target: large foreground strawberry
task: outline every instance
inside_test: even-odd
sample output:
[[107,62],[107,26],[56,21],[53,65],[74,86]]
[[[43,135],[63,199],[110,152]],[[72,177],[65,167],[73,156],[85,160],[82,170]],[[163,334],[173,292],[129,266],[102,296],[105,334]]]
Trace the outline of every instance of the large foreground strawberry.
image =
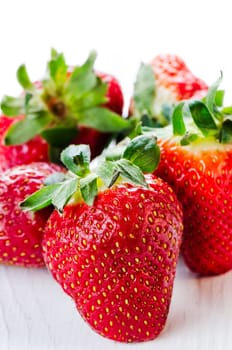
[[[66,181],[60,184],[61,187],[52,194],[54,184],[34,194],[23,203],[23,207],[35,210],[43,206],[45,193],[50,193],[50,201],[56,208],[50,218],[46,227],[43,241],[44,257],[47,265],[52,274],[65,291],[73,298],[80,313],[95,331],[106,337],[123,342],[142,341],[152,339],[158,336],[165,324],[169,310],[182,232],[182,212],[181,207],[172,189],[160,179],[152,175],[143,175],[138,165],[145,171],[151,171],[154,167],[154,156],[159,154],[153,139],[140,136],[131,142],[124,152],[124,157],[114,162],[106,161],[91,172],[88,167],[89,154],[84,145],[78,148],[71,146],[62,153],[62,159],[71,171]],[[61,192],[69,195],[60,197]]]
[[[220,274],[232,269],[232,139],[232,133],[231,108],[221,108],[222,91],[216,91],[219,81],[210,90],[204,102],[197,100],[187,103],[181,103],[176,106],[173,115],[173,127],[174,135],[160,138],[159,143],[161,147],[161,161],[157,170],[156,174],[166,180],[172,186],[183,205],[184,215],[184,231],[182,248],[183,258],[192,271],[205,275]],[[186,114],[191,116],[183,118]]]
[[15,167],[0,174],[0,262],[6,264],[11,264],[20,266],[35,267],[44,266],[44,261],[42,255],[42,249],[41,244],[44,227],[51,212],[51,208],[46,208],[36,213],[30,212],[24,212],[20,207],[20,203],[27,197],[42,186],[44,181],[50,174],[61,171],[60,167],[56,165],[43,162],[36,162],[29,165]]
[[139,71],[138,71],[134,89],[134,94],[130,108],[130,114],[142,117],[144,123],[149,125],[158,127],[167,125],[170,121],[170,114],[173,104],[179,101],[197,97],[197,98],[206,96],[208,88],[207,84],[202,80],[194,75],[183,60],[179,56],[172,54],[159,54],[148,64],[141,64]]
[[[33,84],[29,78],[25,65],[20,66],[17,72],[18,79],[24,90],[23,94],[17,98],[6,96],[2,99],[1,107],[4,114],[13,118],[23,114],[24,118],[12,123],[4,136],[5,146],[22,144],[28,146],[28,141],[39,135],[49,144],[49,156],[52,161],[59,161],[59,155],[63,148],[72,143],[83,143],[90,144],[93,158],[100,153],[109,141],[113,134],[128,128],[130,124],[121,117],[123,106],[123,96],[121,88],[118,82],[113,76],[103,73],[96,73],[93,68],[97,54],[92,53],[83,65],[70,68],[66,63],[64,56],[52,50],[51,58],[47,65],[46,77],[42,81]],[[8,158],[12,159],[11,164],[24,164],[17,155],[18,148],[4,147],[2,142],[1,148],[2,168],[7,168]],[[33,141],[29,146],[27,153],[35,153]],[[40,157],[47,158],[47,150],[43,150]],[[4,156],[7,160],[4,167]]]

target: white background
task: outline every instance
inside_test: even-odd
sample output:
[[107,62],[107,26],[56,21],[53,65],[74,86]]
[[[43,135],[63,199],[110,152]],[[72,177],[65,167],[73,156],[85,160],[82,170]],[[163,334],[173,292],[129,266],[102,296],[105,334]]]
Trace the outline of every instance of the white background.
[[26,0],[0,0],[0,42],[1,46],[0,65],[0,97],[4,94],[14,94],[19,89],[15,79],[15,73],[18,66],[23,63],[27,64],[29,72],[34,81],[42,76],[52,47],[66,54],[67,59],[70,64],[82,63],[92,48],[98,50],[97,68],[115,74],[119,79],[126,94],[130,92],[134,82],[135,74],[141,61],[148,61],[158,53],[175,53],[183,57],[191,69],[210,84],[219,76],[220,69],[224,72],[224,86],[229,87],[232,95],[231,82],[232,66],[231,34],[232,30],[230,0],[196,0],[192,1],[176,0],[119,0],[115,1],[105,0],[42,0],[38,1]]
[[[135,74],[141,61],[148,61],[158,53],[175,53],[181,56],[194,72],[210,84],[218,77],[220,70],[224,73],[223,87],[227,89],[226,100],[232,103],[232,88],[231,84],[232,72],[231,29],[231,2],[224,0],[217,1],[145,0],[140,1],[126,0],[65,1],[53,0],[28,1],[24,0],[0,0],[0,98],[4,94],[13,95],[21,91],[15,79],[16,68],[22,63],[26,63],[33,81],[42,77],[52,47],[66,54],[68,63],[75,64],[82,63],[92,48],[99,52],[95,68],[114,74],[121,82],[127,103],[132,90]],[[0,350],[54,350],[103,349],[174,350],[228,350],[232,348],[232,300],[231,296],[232,284],[232,273],[212,278],[197,278],[180,263],[178,270],[171,310],[165,330],[157,340],[143,344],[127,345],[118,344],[104,339],[94,333],[79,317],[71,301],[51,278],[45,269],[31,270],[0,266]]]

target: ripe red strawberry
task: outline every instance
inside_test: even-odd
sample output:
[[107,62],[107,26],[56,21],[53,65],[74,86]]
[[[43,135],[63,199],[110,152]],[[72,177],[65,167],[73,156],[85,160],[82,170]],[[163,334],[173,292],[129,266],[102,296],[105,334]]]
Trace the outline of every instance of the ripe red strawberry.
[[171,54],[165,54],[161,55],[157,55],[151,62],[151,65],[153,69],[155,75],[155,79],[159,89],[163,89],[163,93],[167,93],[167,96],[169,96],[171,102],[174,102],[192,98],[196,95],[202,94],[202,98],[207,93],[208,87],[206,83],[202,80],[194,75],[183,60],[179,56]]
[[[52,214],[46,227],[43,242],[43,250],[46,263],[53,276],[63,288],[65,292],[73,298],[80,313],[95,331],[106,337],[123,342],[142,341],[152,339],[158,336],[165,324],[169,310],[182,232],[182,212],[181,207],[172,189],[160,179],[152,175],[144,176],[137,166],[132,164],[132,159],[136,164],[145,165],[144,151],[146,147],[142,147],[143,151],[139,158],[135,158],[130,144],[123,155],[128,159],[121,159],[115,162],[106,162],[94,173],[88,173],[82,180],[73,178],[75,185],[69,193],[70,200],[67,205],[63,207],[67,200],[57,201],[52,201],[57,207],[60,213],[56,209]],[[86,158],[83,151],[76,151],[72,146],[65,151],[63,158],[67,164],[71,165],[70,170],[85,173],[89,169],[80,169],[81,161],[76,165],[75,159]],[[32,196],[22,205],[36,209]],[[81,193],[85,198],[93,191],[94,195],[89,204],[85,203],[81,197]],[[99,193],[94,189],[93,178],[96,184],[101,182]],[[137,140],[140,144],[140,151],[142,141],[144,146],[144,137],[140,136]],[[149,139],[145,146],[151,145],[153,141]],[[107,187],[103,186],[102,181],[108,182]],[[105,176],[99,180],[98,173]],[[76,192],[78,188],[82,188],[81,192]]]
[[[229,110],[220,108],[213,102],[216,95],[215,88],[213,88],[206,99],[206,103],[195,101],[188,103],[192,118],[184,120],[181,114],[183,110],[183,103],[176,107],[173,116],[174,136],[159,141],[161,149],[161,161],[155,173],[164,179],[172,186],[183,206],[184,216],[184,231],[182,249],[183,256],[190,269],[200,274],[207,275],[220,274],[232,269],[232,167],[232,122],[226,114]],[[185,126],[185,122],[190,124]]]
[[0,176],[0,262],[6,264],[11,264],[20,266],[37,267],[44,265],[42,254],[41,243],[43,230],[49,215],[51,214],[51,208],[46,208],[36,213],[22,211],[20,204],[25,198],[41,187],[46,177],[50,174],[61,170],[60,166],[43,162],[36,162],[29,165],[15,167],[4,172]]
[[127,342],[153,339],[160,333],[165,324],[170,304],[181,235],[181,210],[172,190],[162,180],[146,176],[150,189],[127,184],[122,184],[100,193],[92,206],[85,204],[74,204],[66,206],[62,216],[55,210],[48,222],[43,243],[45,260],[54,277],[62,286],[67,293],[72,296],[83,318],[100,334],[115,340]]
[[[4,141],[5,135],[10,126],[12,125],[15,120],[11,118],[4,116],[0,116],[0,172],[1,172],[15,166],[24,164],[28,164],[32,162],[39,161],[48,161],[48,145],[46,141],[39,136],[35,136],[30,140],[20,145],[5,146]],[[20,121],[20,117],[15,119]]]
[[170,115],[173,104],[179,101],[194,98],[201,98],[206,95],[208,88],[207,84],[193,74],[182,59],[176,55],[168,54],[161,55],[157,55],[148,65],[141,64],[135,83],[134,94],[130,107],[129,115],[138,115],[142,120],[145,125],[158,127],[164,126],[170,123]]
[[160,167],[158,168],[157,175],[161,176],[171,184],[183,205],[184,211],[184,232],[182,248],[183,255],[188,266],[194,271],[204,275],[211,274],[218,274],[226,272],[232,268],[232,216],[231,212],[232,206],[232,146],[224,145],[219,148],[217,143],[202,143],[197,146],[182,147],[178,143],[168,140],[160,143],[162,155]]
[[123,105],[123,96],[121,88],[118,82],[113,76],[103,73],[95,73],[93,67],[96,56],[93,52],[83,65],[70,68],[66,63],[63,55],[58,53],[53,50],[51,59],[48,63],[47,68],[47,73],[45,79],[34,84],[29,79],[28,74],[24,65],[19,68],[17,74],[19,82],[25,90],[24,94],[17,98],[6,96],[3,99],[1,107],[5,115],[12,117],[20,115],[24,115],[24,119],[16,122],[9,128],[5,137],[5,141],[6,145],[14,145],[23,144],[32,139],[36,134],[41,136],[49,143],[49,152],[50,160],[55,161],[59,161],[59,155],[63,148],[72,143],[86,143],[90,142],[93,157],[100,153],[109,141],[113,134],[125,129],[129,128],[129,123],[121,117]]

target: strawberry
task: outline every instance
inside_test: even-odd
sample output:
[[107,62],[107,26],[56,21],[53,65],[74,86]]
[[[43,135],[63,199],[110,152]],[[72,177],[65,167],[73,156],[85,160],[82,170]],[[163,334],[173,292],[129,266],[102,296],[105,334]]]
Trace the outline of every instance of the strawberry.
[[[130,106],[129,115],[138,115],[143,117],[143,122],[149,125],[158,127],[167,125],[170,121],[170,112],[172,108],[172,105],[178,101],[194,98],[200,98],[206,95],[208,88],[207,84],[202,80],[196,77],[190,70],[182,59],[176,55],[168,54],[161,55],[157,55],[149,64],[141,64],[140,68],[137,74],[134,91],[134,95]],[[146,119],[149,115],[149,120]]]
[[207,84],[202,80],[194,75],[183,60],[178,56],[171,54],[165,54],[161,55],[157,55],[151,62],[151,65],[154,72],[157,85],[159,90],[166,90],[162,93],[169,95],[170,100],[175,102],[178,101],[189,99],[195,96],[199,96],[200,92],[204,96],[207,92],[208,88]]
[[23,165],[15,167],[4,172],[0,176],[0,263],[22,266],[33,267],[39,267],[44,265],[42,254],[41,244],[43,229],[51,212],[51,208],[46,208],[36,213],[22,211],[20,204],[25,198],[41,187],[46,177],[50,174],[62,170],[58,165],[51,164],[44,162],[36,162],[29,165]]
[[38,82],[32,83],[28,75],[25,65],[20,66],[17,72],[17,76],[20,84],[25,90],[22,96],[16,98],[8,96],[4,97],[1,104],[2,111],[6,116],[13,117],[23,115],[25,118],[16,121],[7,131],[5,135],[5,145],[13,145],[24,144],[35,137],[33,136],[40,135],[49,145],[49,156],[51,161],[58,162],[61,150],[71,143],[90,142],[93,157],[100,153],[109,141],[113,134],[125,129],[129,128],[129,123],[121,117],[123,105],[123,96],[121,88],[118,82],[113,76],[103,73],[96,73],[93,67],[96,59],[96,55],[93,51],[84,64],[80,66],[76,66],[71,68],[67,65],[63,54],[59,54],[54,50],[52,50],[51,59],[48,63],[47,68],[47,72],[45,78]]
[[[95,331],[106,337],[123,342],[143,341],[157,337],[165,325],[171,299],[178,255],[182,232],[182,212],[181,207],[172,189],[164,182],[153,175],[143,175],[138,165],[147,171],[152,170],[154,162],[153,155],[159,155],[157,147],[152,139],[140,135],[128,145],[121,159],[114,162],[106,161],[90,173],[86,161],[91,157],[85,154],[85,150],[69,146],[61,155],[64,162],[75,175],[62,184],[62,194],[66,188],[69,198],[58,198],[56,187],[54,198],[50,196],[51,202],[57,207],[50,217],[45,229],[43,244],[44,259],[53,276],[67,294],[72,297],[81,315]],[[44,188],[30,197],[22,204],[24,208],[36,210],[36,204],[40,209],[44,199],[44,191],[49,192],[53,185],[49,188]],[[42,200],[36,203],[40,193]],[[144,154],[148,151],[149,155]],[[81,173],[84,177],[80,178]]]
[[[4,141],[5,135],[10,127],[15,121],[11,118],[4,116],[0,116],[0,172],[1,172],[17,165],[29,164],[29,163],[37,161],[48,161],[48,146],[46,141],[39,136],[35,136],[30,140],[20,145],[5,146]],[[18,121],[22,118],[18,117],[20,118],[16,118],[16,121]]]
[[195,272],[204,275],[211,275],[220,274],[232,269],[232,183],[232,123],[230,115],[232,108],[222,108],[222,92],[217,90],[221,78],[210,89],[205,101],[196,100],[178,104],[173,112],[173,123],[174,137],[168,133],[166,138],[160,137],[159,142],[161,149],[161,161],[155,173],[160,176],[172,186],[183,206],[184,218],[184,231],[182,249],[184,259],[188,267]]

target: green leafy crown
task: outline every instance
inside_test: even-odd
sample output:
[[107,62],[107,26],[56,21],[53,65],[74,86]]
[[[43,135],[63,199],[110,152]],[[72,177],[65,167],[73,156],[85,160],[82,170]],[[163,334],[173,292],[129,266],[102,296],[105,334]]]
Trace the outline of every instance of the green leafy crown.
[[104,107],[107,100],[106,96],[107,86],[96,74],[93,67],[96,59],[96,52],[91,52],[88,58],[82,65],[73,67],[72,69],[68,66],[62,53],[57,53],[53,48],[51,51],[51,58],[47,65],[46,77],[40,82],[34,84],[30,79],[25,65],[21,65],[17,71],[17,78],[24,91],[22,95],[18,97],[4,96],[1,103],[1,108],[4,114],[10,117],[22,115],[26,117],[13,124],[9,129],[5,138],[5,145],[12,145],[24,143],[39,133],[51,146],[64,148],[71,143],[78,130],[77,126],[84,126],[96,129],[100,131],[117,133],[130,127],[130,122],[122,118],[117,114]]
[[144,126],[151,127],[163,127],[169,124],[173,105],[170,103],[161,103],[157,98],[157,85],[154,72],[150,64],[141,63],[137,73],[136,79],[134,84],[133,99],[133,112],[132,110],[133,117],[139,119]]
[[209,89],[206,97],[201,100],[194,100],[182,101],[175,105],[172,115],[172,124],[174,136],[179,136],[181,145],[189,145],[190,143],[197,142],[202,139],[209,138],[217,140],[219,143],[226,144],[232,143],[232,107],[223,107],[224,91],[218,89],[219,86],[222,80],[222,72],[220,76],[217,80]]
[[90,158],[90,150],[88,145],[70,145],[61,152],[61,160],[68,170],[68,173],[56,173],[51,175],[46,179],[44,187],[28,197],[25,201],[21,203],[21,207],[25,210],[37,211],[47,206],[52,205],[61,213],[64,207],[71,199],[76,202],[83,201],[90,205],[94,204],[94,200],[99,191],[113,186],[116,181],[122,180],[133,184],[148,187],[143,173],[153,172],[159,163],[160,154],[160,150],[156,142],[156,138],[143,135],[139,135],[130,141],[124,148],[120,156],[115,160],[103,158],[94,169],[91,169]]

